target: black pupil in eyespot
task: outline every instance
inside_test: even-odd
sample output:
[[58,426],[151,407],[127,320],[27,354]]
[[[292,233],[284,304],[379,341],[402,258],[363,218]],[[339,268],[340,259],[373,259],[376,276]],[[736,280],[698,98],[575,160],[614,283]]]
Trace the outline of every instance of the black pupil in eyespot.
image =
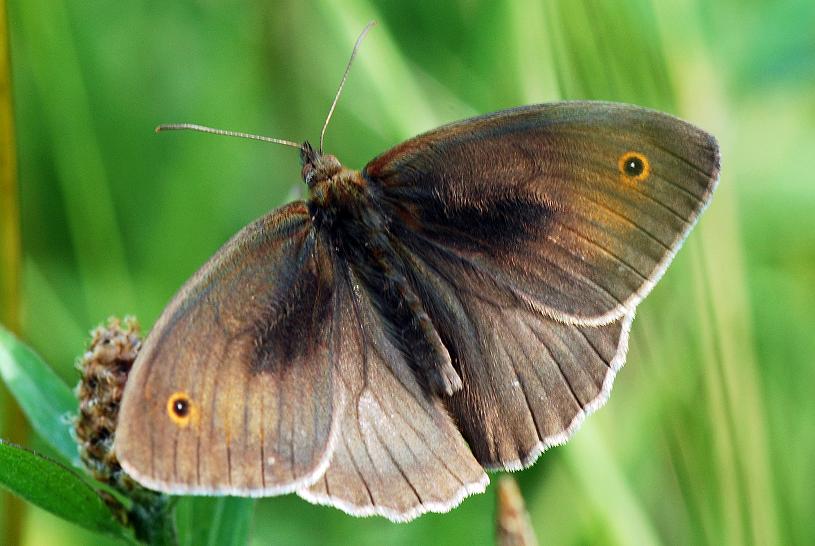
[[173,407],[174,412],[177,416],[182,418],[187,416],[189,412],[189,402],[185,399],[179,399],[174,402]]
[[631,176],[636,176],[640,175],[643,171],[644,165],[641,159],[635,156],[629,156],[625,161],[624,165],[624,169],[627,174]]

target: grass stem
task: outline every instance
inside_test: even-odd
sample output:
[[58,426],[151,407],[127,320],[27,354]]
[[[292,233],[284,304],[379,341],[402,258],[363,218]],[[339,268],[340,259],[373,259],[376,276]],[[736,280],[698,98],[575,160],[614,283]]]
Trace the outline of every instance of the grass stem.
[[[19,335],[21,250],[19,196],[17,181],[17,168],[12,93],[8,26],[6,0],[0,0],[0,321],[10,330]],[[13,398],[3,391],[0,395],[0,431],[4,437],[18,444],[24,444],[28,433],[26,421]],[[15,546],[20,542],[25,509],[25,504],[19,499],[4,492],[0,504],[6,507],[4,511],[6,517],[1,543]]]

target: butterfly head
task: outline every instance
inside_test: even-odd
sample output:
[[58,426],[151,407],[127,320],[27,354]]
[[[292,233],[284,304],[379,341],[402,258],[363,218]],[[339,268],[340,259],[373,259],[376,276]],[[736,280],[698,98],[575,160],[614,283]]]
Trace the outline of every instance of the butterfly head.
[[327,181],[341,172],[342,166],[339,161],[335,156],[328,154],[323,154],[312,147],[310,143],[306,141],[302,144],[300,156],[302,165],[301,176],[311,190],[321,182]]

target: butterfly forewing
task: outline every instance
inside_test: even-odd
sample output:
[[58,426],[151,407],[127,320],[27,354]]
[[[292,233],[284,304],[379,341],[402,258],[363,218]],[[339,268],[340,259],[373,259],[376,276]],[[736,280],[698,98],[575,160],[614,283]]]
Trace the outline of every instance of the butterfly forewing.
[[524,107],[459,122],[413,138],[372,160],[362,173],[381,194],[384,205],[418,253],[438,252],[447,254],[463,279],[509,292],[561,321],[601,325],[628,315],[658,279],[711,196],[718,176],[718,147],[712,136],[677,118],[633,106],[606,103],[576,102]]
[[124,396],[116,442],[117,454],[126,470],[143,483],[160,490],[176,493],[270,494],[293,490],[317,479],[327,465],[338,428],[340,397],[333,385],[328,344],[335,302],[333,261],[318,233],[311,228],[304,202],[292,204],[247,226],[219,251],[174,297],[149,335],[137,359]]

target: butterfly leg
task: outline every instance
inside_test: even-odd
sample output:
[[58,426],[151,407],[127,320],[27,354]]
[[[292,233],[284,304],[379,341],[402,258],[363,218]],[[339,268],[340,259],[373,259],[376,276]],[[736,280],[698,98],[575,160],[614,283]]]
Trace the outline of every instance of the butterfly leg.
[[355,245],[354,250],[364,247],[365,251],[356,255],[349,252],[356,271],[388,326],[387,331],[417,374],[422,377],[430,390],[441,395],[450,396],[462,389],[463,383],[452,363],[450,355],[414,287],[406,276],[404,260],[398,255],[384,234],[375,232],[365,245]]
[[429,361],[431,369],[426,371],[432,387],[435,392],[443,393],[449,396],[462,389],[462,381],[452,364],[449,353],[421,302],[409,284],[405,276],[398,272],[394,272],[389,275],[389,279],[397,290],[401,298],[409,310],[424,339],[430,346],[435,357]]
[[432,392],[442,395],[451,396],[462,389],[463,383],[452,363],[450,355],[407,274],[405,259],[397,251],[391,238],[388,220],[382,216],[380,207],[374,203],[362,178],[347,184],[332,186],[336,193],[333,212],[324,221],[329,223],[335,246],[350,265],[369,293],[371,299],[387,325],[386,331],[403,354],[414,371]]

